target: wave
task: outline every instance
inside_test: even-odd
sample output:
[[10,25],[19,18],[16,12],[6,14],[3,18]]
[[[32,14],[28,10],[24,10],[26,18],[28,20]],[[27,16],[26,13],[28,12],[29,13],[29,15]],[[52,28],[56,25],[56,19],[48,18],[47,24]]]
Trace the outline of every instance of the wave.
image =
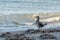
[[51,17],[53,18],[48,18],[43,20],[39,20],[45,22],[50,22],[59,21],[60,19],[60,17]]

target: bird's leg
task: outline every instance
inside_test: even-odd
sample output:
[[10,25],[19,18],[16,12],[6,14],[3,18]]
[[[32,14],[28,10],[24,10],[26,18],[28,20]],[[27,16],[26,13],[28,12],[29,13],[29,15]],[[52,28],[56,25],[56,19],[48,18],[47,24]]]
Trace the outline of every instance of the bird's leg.
[[41,26],[41,30],[42,32],[42,28]]
[[37,29],[40,30],[40,28]]

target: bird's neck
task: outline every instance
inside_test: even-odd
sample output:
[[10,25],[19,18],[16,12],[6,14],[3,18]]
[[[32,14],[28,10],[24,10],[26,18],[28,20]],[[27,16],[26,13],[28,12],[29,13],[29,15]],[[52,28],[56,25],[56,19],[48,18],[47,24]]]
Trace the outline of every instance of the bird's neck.
[[36,22],[40,21],[39,20],[39,18],[37,18]]

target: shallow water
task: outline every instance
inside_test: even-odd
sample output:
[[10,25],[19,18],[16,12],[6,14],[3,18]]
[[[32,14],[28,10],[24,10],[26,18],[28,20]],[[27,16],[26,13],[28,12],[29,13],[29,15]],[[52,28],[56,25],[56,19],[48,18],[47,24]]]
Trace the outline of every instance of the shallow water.
[[[0,32],[8,32],[21,31],[31,29],[39,29],[34,25],[29,25],[31,26],[25,25],[21,25],[17,27],[0,27]],[[54,29],[60,29],[60,24],[49,24],[44,27],[42,28],[45,29],[51,29],[49,30]],[[52,34],[57,37],[58,40],[60,40],[60,32],[56,32],[52,33],[49,34]],[[4,40],[4,38],[0,38],[2,40]],[[45,39],[43,40],[47,40],[49,39]],[[33,34],[33,36],[34,36],[34,35]],[[38,39],[37,38],[37,40],[38,40]],[[54,39],[53,38],[53,40],[54,40]]]
[[[31,29],[37,29],[39,28],[35,26],[37,25],[29,25],[31,26],[25,25],[21,25],[17,27],[0,27],[0,32],[10,32],[17,31],[21,31]],[[45,26],[41,29],[60,29],[60,24],[49,24]]]

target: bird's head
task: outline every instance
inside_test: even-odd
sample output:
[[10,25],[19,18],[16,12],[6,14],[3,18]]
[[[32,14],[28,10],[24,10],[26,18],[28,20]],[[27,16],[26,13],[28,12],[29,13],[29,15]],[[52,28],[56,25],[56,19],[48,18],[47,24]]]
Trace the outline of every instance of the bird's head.
[[33,15],[33,16],[35,20],[39,20],[39,16],[37,15]]
[[39,16],[34,17],[37,18],[39,18]]

